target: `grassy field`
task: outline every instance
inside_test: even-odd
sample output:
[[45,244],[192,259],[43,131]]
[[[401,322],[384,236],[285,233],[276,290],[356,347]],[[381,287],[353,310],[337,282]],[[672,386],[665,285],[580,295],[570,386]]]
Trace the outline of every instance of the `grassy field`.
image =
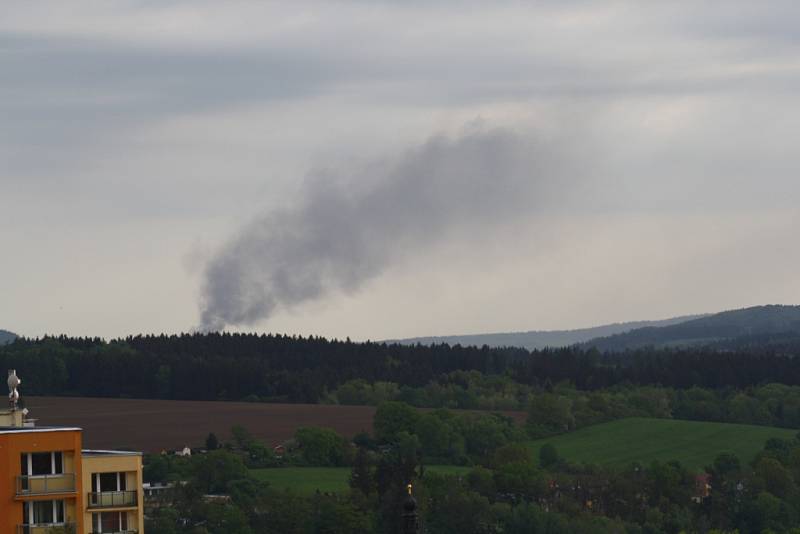
[[[289,488],[301,494],[312,494],[318,489],[322,492],[339,492],[347,489],[350,472],[350,468],[322,468],[310,467],[298,468],[255,469],[250,472],[261,480],[268,481],[272,487],[281,488]],[[471,468],[458,466],[425,466],[426,471],[444,474],[462,474],[468,472]]]
[[[543,444],[552,442],[561,457],[573,462],[588,462],[622,468],[635,461],[646,464],[654,460],[665,461],[676,459],[688,468],[699,471],[721,452],[733,452],[744,462],[749,462],[770,437],[791,438],[796,434],[795,430],[758,426],[659,419],[631,418],[584,428],[571,433],[531,442],[531,447],[536,455]],[[289,488],[301,494],[310,494],[318,489],[323,492],[339,492],[347,489],[350,468],[275,468],[251,470],[252,474],[278,488]],[[464,474],[470,470],[467,466],[426,466],[427,471],[446,474]]]
[[797,434],[796,430],[760,426],[659,419],[631,418],[584,428],[574,432],[532,442],[531,446],[538,459],[538,451],[543,444],[550,443],[555,446],[560,456],[572,462],[586,462],[619,467],[623,467],[635,461],[646,464],[654,460],[664,461],[679,460],[684,466],[697,471],[712,463],[714,458],[721,452],[734,452],[742,462],[749,462],[763,446],[766,440],[772,437],[791,438]]

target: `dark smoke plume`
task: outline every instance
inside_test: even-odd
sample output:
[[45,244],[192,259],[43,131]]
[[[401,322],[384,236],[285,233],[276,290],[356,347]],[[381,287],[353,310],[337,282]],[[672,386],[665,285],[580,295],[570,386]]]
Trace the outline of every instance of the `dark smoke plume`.
[[217,331],[228,325],[249,326],[266,319],[277,310],[322,298],[333,291],[353,292],[381,273],[393,262],[420,256],[425,248],[458,233],[490,229],[544,204],[555,180],[553,158],[528,139],[506,130],[472,131],[455,138],[436,136],[392,161],[376,163],[341,180],[328,175],[310,180],[302,199],[290,207],[266,214],[243,228],[206,264],[200,329]]

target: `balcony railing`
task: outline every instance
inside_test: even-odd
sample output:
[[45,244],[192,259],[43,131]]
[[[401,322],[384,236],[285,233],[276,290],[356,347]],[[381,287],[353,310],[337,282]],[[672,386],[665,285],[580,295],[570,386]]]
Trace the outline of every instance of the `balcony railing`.
[[48,524],[40,523],[38,524],[23,524],[17,526],[17,534],[48,534],[54,530],[52,529],[58,529],[62,532],[75,532],[75,523],[50,523]]
[[137,491],[113,491],[111,492],[93,492],[88,494],[88,508],[94,508],[123,507],[135,507],[137,504]]
[[75,492],[75,473],[66,473],[64,474],[34,475],[17,477],[17,485],[16,492],[17,496],[67,493]]

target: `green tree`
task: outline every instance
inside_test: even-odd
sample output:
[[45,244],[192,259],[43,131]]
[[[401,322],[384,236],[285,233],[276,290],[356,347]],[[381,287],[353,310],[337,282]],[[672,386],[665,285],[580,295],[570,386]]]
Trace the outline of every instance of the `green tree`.
[[470,488],[477,493],[492,500],[496,497],[497,491],[493,476],[493,472],[490,470],[479,466],[472,469],[467,476],[467,482]]
[[419,417],[414,433],[419,437],[423,452],[428,457],[450,461],[456,463],[464,463],[465,446],[464,439],[456,428],[455,415],[447,410],[436,410],[436,411],[423,414]]
[[268,496],[269,488],[269,483],[265,481],[261,481],[254,478],[232,480],[228,485],[228,492],[234,504],[244,511],[248,514],[253,514],[257,513],[259,505]]
[[428,517],[429,530],[433,533],[463,533],[480,534],[493,532],[493,521],[491,505],[488,499],[466,488],[460,484],[452,482],[441,486],[444,494],[435,496]]
[[249,525],[248,518],[242,510],[233,504],[221,504],[213,503],[205,506],[201,515],[205,522],[205,527],[208,532],[212,534],[220,533],[231,534],[251,534],[252,531]]
[[300,496],[290,492],[272,490],[259,503],[257,513],[252,516],[251,525],[254,531],[258,533],[307,534],[308,520],[312,515],[309,499]]
[[257,441],[252,441],[248,449],[248,453],[249,467],[254,468],[262,468],[275,467],[279,465],[279,461],[275,454],[274,450],[262,443]]
[[296,431],[295,436],[300,452],[301,457],[304,463],[311,466],[339,466],[347,464],[351,454],[349,443],[341,436],[332,429],[315,427],[300,428]]
[[777,497],[784,498],[793,490],[794,486],[791,475],[783,466],[779,461],[773,458],[761,458],[755,466],[755,473],[767,491]]
[[497,448],[491,456],[491,467],[497,468],[508,463],[526,463],[532,461],[532,455],[530,450],[525,444],[519,443],[510,443]]
[[215,450],[219,448],[219,442],[217,437],[213,432],[208,434],[205,443],[206,450],[211,451]]
[[364,495],[368,495],[374,491],[374,480],[372,470],[371,461],[368,453],[366,449],[359,447],[355,457],[349,480],[350,487],[356,490],[361,491]]
[[395,442],[399,433],[404,431],[409,433],[414,432],[416,426],[419,419],[419,414],[417,410],[405,403],[394,401],[388,401],[379,405],[373,419],[373,425],[376,437],[379,441],[388,442]]
[[359,510],[349,501],[332,496],[318,494],[312,500],[312,512],[309,518],[308,531],[323,534],[368,534],[373,532],[371,517],[367,514]]
[[161,455],[146,455],[143,470],[143,479],[148,482],[164,482],[167,480],[169,473],[169,463],[168,459]]
[[241,457],[223,449],[219,449],[193,458],[194,477],[200,488],[205,493],[222,493],[226,492],[231,481],[247,478],[248,470]]
[[711,484],[712,488],[710,513],[712,522],[725,528],[730,528],[739,511],[739,501],[737,497],[737,486],[742,477],[740,461],[737,456],[731,453],[721,453],[715,459],[712,466],[705,469],[711,474]]
[[572,411],[572,401],[567,397],[561,396],[551,393],[545,393],[535,397],[531,402],[528,411],[527,423],[533,435],[536,436],[569,431],[575,427],[575,421]]
[[458,418],[457,423],[458,430],[464,438],[465,446],[467,453],[483,461],[489,458],[496,449],[508,443],[512,438],[516,438],[515,434],[516,428],[512,420],[495,414],[469,414]]
[[248,449],[250,445],[254,440],[252,436],[249,431],[240,425],[234,425],[231,429],[231,433],[236,444],[238,448],[244,450]]
[[171,366],[164,364],[159,366],[155,376],[155,382],[158,398],[167,399],[171,398]]
[[539,453],[539,465],[544,468],[548,469],[555,466],[559,463],[560,459],[557,451],[554,445],[550,443],[546,443],[540,448]]
[[728,419],[733,422],[756,424],[772,424],[772,419],[769,412],[758,400],[743,393],[739,393],[730,400]]
[[651,497],[651,501],[654,506],[662,502],[662,499],[669,502],[680,503],[690,502],[691,494],[690,495],[693,480],[689,472],[682,467],[679,463],[674,461],[663,463],[657,461],[653,461],[647,471],[649,486],[648,490]]
[[178,534],[179,513],[174,507],[156,507],[145,516],[145,531],[149,534]]
[[524,497],[527,500],[533,500],[544,496],[547,488],[546,482],[542,472],[537,469],[530,461],[526,463],[513,463],[505,464],[495,472],[495,482],[499,492],[512,494]]
[[763,532],[770,530],[777,532],[783,532],[789,524],[791,520],[791,516],[790,511],[786,503],[777,497],[767,492],[762,492],[757,495],[750,508],[750,514],[751,524],[754,528],[753,532]]

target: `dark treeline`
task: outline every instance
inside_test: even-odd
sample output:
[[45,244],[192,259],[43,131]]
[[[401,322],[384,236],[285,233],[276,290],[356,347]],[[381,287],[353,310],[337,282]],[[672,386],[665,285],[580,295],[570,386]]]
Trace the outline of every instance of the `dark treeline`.
[[276,402],[320,402],[328,393],[349,380],[386,381],[418,388],[458,370],[473,370],[488,375],[504,375],[518,383],[535,386],[567,381],[584,390],[602,389],[622,384],[655,385],[677,388],[743,388],[766,383],[800,384],[800,342],[788,340],[777,347],[752,344],[743,348],[644,349],[618,354],[601,354],[594,350],[567,348],[529,352],[519,348],[480,348],[442,345],[408,346],[270,335],[216,333],[129,337],[109,342],[96,338],[46,337],[42,339],[17,339],[14,343],[0,348],[0,365],[17,369],[20,376],[27,377],[25,393],[34,394],[213,400],[239,400],[248,398]]

